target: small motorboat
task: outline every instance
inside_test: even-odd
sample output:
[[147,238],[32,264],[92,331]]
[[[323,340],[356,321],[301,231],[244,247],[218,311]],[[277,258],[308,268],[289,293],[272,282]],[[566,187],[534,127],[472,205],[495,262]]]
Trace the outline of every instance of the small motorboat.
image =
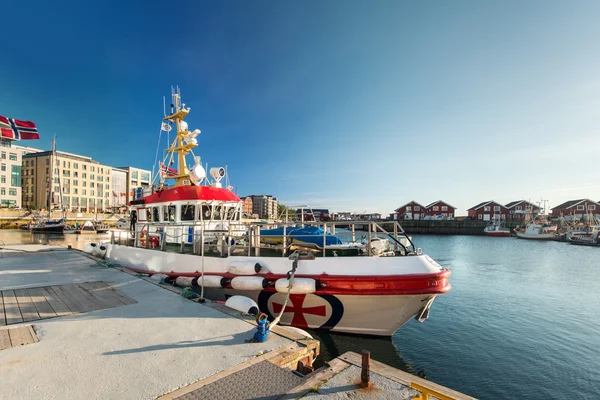
[[80,234],[94,234],[96,233],[96,229],[94,225],[91,221],[86,221],[78,232]]
[[110,229],[109,225],[102,223],[98,221],[94,221],[93,223],[95,228],[96,233],[100,233],[99,234],[108,232]]
[[578,245],[591,246],[600,247],[600,226],[594,226],[593,229],[589,235],[568,235],[566,241],[571,244]]
[[63,228],[66,226],[64,217],[63,219],[56,221],[49,221],[47,220],[39,222],[30,226],[30,230],[35,233],[63,233]]

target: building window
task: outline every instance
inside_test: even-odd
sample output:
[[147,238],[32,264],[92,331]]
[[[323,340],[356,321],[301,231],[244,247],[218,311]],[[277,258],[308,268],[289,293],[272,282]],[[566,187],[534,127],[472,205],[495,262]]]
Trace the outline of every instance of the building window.
[[437,206],[433,206],[433,211],[439,211],[439,207]]
[[522,210],[522,206],[516,206],[515,209],[517,211],[521,211]]
[[448,207],[446,206],[442,206],[441,209],[443,211],[447,211]]
[[407,206],[406,208],[406,212],[411,212],[411,208],[412,210],[411,206]]
[[103,181],[103,177],[100,175],[98,175],[97,178],[98,181]]
[[145,172],[142,172],[141,175],[141,180],[144,181],[149,182],[150,178],[150,177],[149,173]]
[[76,171],[74,171],[73,174],[74,177],[78,177],[78,172]]
[[138,172],[136,171],[132,171],[131,174],[131,179],[133,180],[137,180],[138,178]]
[[1,177],[0,175],[0,183],[6,183],[6,176],[2,175]]
[[91,172],[95,172],[95,167],[93,166],[91,166],[90,169]]
[[82,187],[86,187],[87,184],[86,181],[82,181]]
[[7,164],[4,163],[0,164],[0,171],[6,171],[6,165]]
[[490,206],[485,206],[484,209],[484,211],[490,211]]
[[84,163],[82,166],[82,170],[85,170],[83,171],[87,170],[87,167]]
[[95,179],[95,175],[94,174],[90,174],[90,179],[93,180]]
[[581,211],[585,209],[583,205],[578,205],[577,208],[578,211]]
[[73,194],[77,194],[76,195],[78,194],[78,190],[79,189],[75,188],[74,187]]
[[74,169],[78,169],[78,163],[73,163],[73,167]]
[[6,193],[6,188],[2,187],[1,189],[0,187],[0,195],[5,195]]
[[182,205],[181,208],[181,220],[184,221],[192,221],[194,220],[195,210],[195,206],[193,205]]
[[482,214],[478,214],[478,219],[483,219],[483,215]]
[[596,209],[595,205],[588,205],[588,211],[594,211]]
[[1,159],[6,159],[7,157],[6,156],[6,152],[2,152],[1,155]]
[[500,211],[500,206],[494,206],[494,211]]
[[82,173],[82,177],[83,179],[87,179],[87,174],[86,173]]
[[82,195],[86,195],[86,189],[82,189]]
[[91,196],[95,196],[95,192],[93,189],[91,192]]
[[95,187],[95,183],[94,182],[90,182],[90,188],[94,188]]
[[16,196],[17,194],[17,190],[14,188],[9,188],[9,195],[12,196]]
[[74,180],[73,183],[74,186],[78,186],[79,184],[78,185],[78,180]]
[[420,211],[420,206],[415,206],[414,209],[414,211]]
[[21,185],[21,166],[19,165],[12,165],[11,168],[11,186],[16,187],[20,187]]
[[27,159],[25,162],[25,166],[28,167],[29,166],[29,162]]
[[10,153],[9,156],[9,160],[13,161],[17,161],[17,154],[13,153]]

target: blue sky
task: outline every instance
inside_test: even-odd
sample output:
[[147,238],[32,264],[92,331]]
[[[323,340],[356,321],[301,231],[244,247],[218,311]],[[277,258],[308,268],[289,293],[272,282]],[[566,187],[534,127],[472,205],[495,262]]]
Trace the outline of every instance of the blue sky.
[[0,115],[35,121],[43,138],[38,142],[22,143],[47,149],[55,132],[59,150],[88,155],[107,165],[153,166],[164,95],[169,95],[170,85],[180,85],[185,103],[193,109],[188,120],[191,129],[201,128],[197,153],[211,166],[227,165],[231,181],[241,195],[269,192],[288,204],[306,204],[341,211],[389,212],[412,199],[426,204],[440,198],[458,207],[461,215],[471,206],[485,200],[548,199],[551,206],[572,198],[588,197],[600,201],[600,169],[597,164],[600,146],[600,3],[595,1],[486,1],[370,2],[340,1],[268,2],[264,1],[180,2],[62,2],[30,1],[3,5],[3,12],[20,18],[5,18],[0,43],[5,56],[0,64]]

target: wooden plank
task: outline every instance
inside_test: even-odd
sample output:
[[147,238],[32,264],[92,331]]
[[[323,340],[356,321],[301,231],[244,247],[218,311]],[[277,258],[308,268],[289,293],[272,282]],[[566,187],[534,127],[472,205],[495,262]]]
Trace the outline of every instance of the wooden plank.
[[7,329],[4,329],[0,330],[0,350],[2,350],[7,349],[12,347],[9,334]]
[[7,325],[12,324],[23,322],[23,318],[19,308],[17,300],[13,290],[2,291],[2,295],[4,300],[4,308],[6,316],[6,321]]
[[113,287],[109,285],[108,286],[105,282],[97,281],[95,282],[90,282],[90,285],[95,288],[107,288],[112,292],[111,294],[117,298],[122,302],[127,305],[134,304],[138,304],[136,303],[138,302],[133,299],[123,295],[117,290]]
[[95,310],[95,305],[84,295],[76,289],[75,285],[61,285],[53,288],[60,290],[65,296],[68,296],[75,301],[80,305],[81,312],[87,312]]
[[69,309],[73,313],[79,313],[84,312],[84,308],[75,298],[65,291],[63,289],[61,286],[53,286],[48,288],[51,292],[57,295]]
[[73,314],[68,307],[52,289],[48,287],[39,288],[52,308],[57,315],[58,316],[65,316]]
[[30,321],[39,320],[40,318],[39,314],[29,295],[27,293],[26,289],[19,289],[14,291],[24,322]]
[[279,400],[288,400],[301,398],[315,387],[323,384],[347,368],[351,366],[351,364],[339,359],[332,359],[328,364],[327,368],[320,369],[309,375],[305,381],[300,385],[289,390],[286,394],[279,398]]
[[78,284],[69,285],[69,290],[71,290],[71,293],[78,294],[81,298],[80,302],[87,301],[90,307],[93,308],[89,311],[94,311],[108,308],[106,305],[97,298],[96,298],[86,291]]
[[39,342],[39,338],[38,338],[36,333],[32,325],[28,325],[29,330],[32,337],[34,343],[35,343]]
[[37,310],[41,319],[53,318],[57,316],[50,304],[46,299],[44,294],[40,288],[33,288],[26,291],[29,295]]
[[34,343],[30,332],[28,326],[19,327],[8,329],[12,347],[15,347],[28,344]]
[[107,306],[104,308],[109,308],[118,307],[126,304],[118,299],[114,294],[115,292],[108,287],[94,287],[90,282],[79,284],[80,287],[91,295],[98,299]]
[[0,294],[0,326],[6,325],[6,319],[5,315],[3,297],[1,293]]

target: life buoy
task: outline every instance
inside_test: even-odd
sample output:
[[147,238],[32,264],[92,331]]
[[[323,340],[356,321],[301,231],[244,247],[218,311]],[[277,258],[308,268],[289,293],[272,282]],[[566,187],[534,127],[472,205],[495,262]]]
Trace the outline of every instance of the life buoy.
[[[148,240],[149,242],[149,247],[152,248],[158,247],[160,246],[160,242],[158,237],[154,236],[149,236]],[[140,243],[141,247],[146,247],[146,236],[147,232],[144,228],[140,233],[139,240],[140,238]]]

